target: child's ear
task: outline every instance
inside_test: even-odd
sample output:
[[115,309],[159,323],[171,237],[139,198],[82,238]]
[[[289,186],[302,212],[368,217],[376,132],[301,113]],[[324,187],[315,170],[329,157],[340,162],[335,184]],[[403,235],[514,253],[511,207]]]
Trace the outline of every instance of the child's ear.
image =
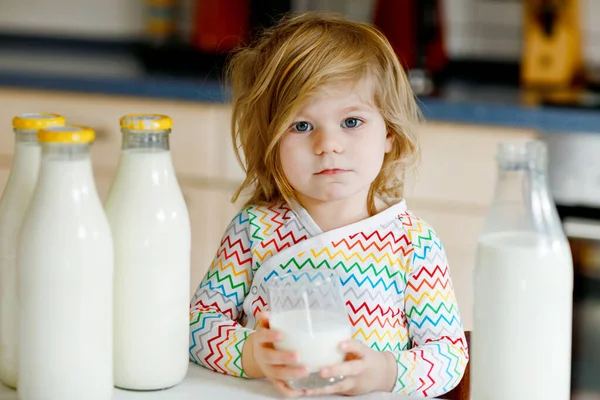
[[387,153],[391,152],[394,140],[394,136],[393,133],[389,132],[387,132],[385,147],[385,153]]

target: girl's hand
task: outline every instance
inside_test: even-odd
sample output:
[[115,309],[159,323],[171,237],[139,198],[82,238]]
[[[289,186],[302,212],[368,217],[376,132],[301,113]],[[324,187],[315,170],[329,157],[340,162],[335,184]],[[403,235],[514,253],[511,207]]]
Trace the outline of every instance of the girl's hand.
[[395,384],[397,370],[397,366],[395,358],[393,354],[388,352],[381,352],[373,350],[361,342],[354,340],[348,340],[340,344],[341,349],[346,353],[346,360],[342,363],[324,368],[320,372],[322,377],[326,378],[338,376],[345,376],[344,380],[327,387],[309,391],[304,393],[311,396],[337,393],[345,395],[358,395],[378,391],[391,392]]
[[298,397],[304,393],[300,391],[293,390],[286,384],[286,380],[303,378],[309,375],[308,370],[304,367],[296,365],[298,361],[298,357],[294,352],[275,350],[273,343],[283,340],[283,334],[279,331],[270,329],[268,317],[268,313],[261,313],[257,315],[258,323],[256,331],[247,337],[242,353],[242,366],[248,377],[253,378],[261,378],[265,377],[270,380],[281,394],[286,397]]

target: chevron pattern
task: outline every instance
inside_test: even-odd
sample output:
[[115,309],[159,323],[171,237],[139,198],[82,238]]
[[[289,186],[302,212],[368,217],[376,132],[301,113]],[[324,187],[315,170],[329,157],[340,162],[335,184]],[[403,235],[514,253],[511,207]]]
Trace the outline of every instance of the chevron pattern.
[[[359,230],[329,241],[315,240],[315,246],[303,251],[294,251],[294,246],[312,237],[287,205],[248,207],[234,218],[226,231],[211,266],[192,299],[190,314],[190,358],[195,362],[220,373],[244,377],[241,365],[241,353],[244,340],[256,327],[256,314],[269,308],[266,286],[270,280],[289,271],[324,269],[335,270],[339,275],[349,320],[353,327],[353,338],[363,342],[375,350],[394,352],[398,365],[398,375],[395,390],[406,395],[439,396],[454,388],[460,380],[468,361],[468,352],[444,249],[435,231],[403,206],[395,216],[378,227],[365,221],[357,225]],[[289,252],[284,262],[277,264],[270,263],[269,270],[261,270],[262,280],[253,278],[266,261],[284,249]]]

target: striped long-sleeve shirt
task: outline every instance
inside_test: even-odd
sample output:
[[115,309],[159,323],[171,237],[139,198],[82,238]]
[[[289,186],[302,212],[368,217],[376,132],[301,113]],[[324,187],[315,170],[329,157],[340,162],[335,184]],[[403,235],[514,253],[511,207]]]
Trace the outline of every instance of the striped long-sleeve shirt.
[[230,223],[211,266],[192,299],[190,315],[190,357],[196,363],[225,374],[244,377],[241,361],[242,348],[247,337],[256,327],[256,313],[269,309],[265,286],[270,279],[284,272],[308,267],[335,269],[339,276],[353,337],[378,351],[392,351],[397,361],[397,377],[394,391],[407,395],[438,396],[452,390],[461,379],[468,361],[468,351],[451,279],[447,258],[439,238],[432,227],[409,211],[403,200],[371,218],[323,233],[305,210],[298,206],[293,209],[286,204],[270,206],[253,206],[245,208]]

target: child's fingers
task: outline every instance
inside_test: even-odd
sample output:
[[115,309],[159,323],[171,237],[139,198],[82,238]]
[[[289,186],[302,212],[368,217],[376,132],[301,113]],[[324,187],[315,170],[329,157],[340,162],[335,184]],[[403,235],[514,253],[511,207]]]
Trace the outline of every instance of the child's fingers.
[[345,340],[340,345],[340,349],[345,353],[350,353],[355,355],[361,358],[367,355],[372,349],[363,343],[357,340]]
[[297,357],[294,352],[284,351],[268,348],[263,347],[260,356],[266,364],[273,365],[292,365],[297,363]]
[[259,312],[256,317],[258,322],[259,322],[259,326],[260,326],[264,327],[268,329],[269,327],[269,321],[270,313],[267,311],[262,311],[264,312]]
[[347,361],[342,363],[323,368],[320,372],[320,375],[325,378],[342,376],[346,377],[359,375],[365,371],[366,363],[361,359],[357,359],[355,360]]
[[291,398],[294,397],[298,397],[303,395],[303,393],[304,392],[291,389],[284,381],[279,380],[275,379],[271,379],[272,382],[275,387],[279,393],[285,397]]
[[255,342],[258,344],[262,345],[277,342],[283,340],[283,335],[279,331],[267,329],[261,329],[256,332],[257,337],[256,335]]

